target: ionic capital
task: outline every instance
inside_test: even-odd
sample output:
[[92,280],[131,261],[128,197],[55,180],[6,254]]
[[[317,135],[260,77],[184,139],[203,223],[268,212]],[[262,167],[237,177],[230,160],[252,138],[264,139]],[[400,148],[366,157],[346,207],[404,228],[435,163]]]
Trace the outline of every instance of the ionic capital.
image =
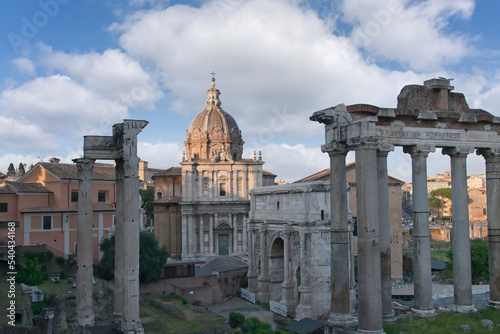
[[394,145],[390,144],[383,143],[379,143],[378,145],[377,152],[377,156],[383,157],[383,156],[387,157],[390,152],[394,151]]
[[418,145],[408,146],[404,146],[403,148],[403,152],[409,154],[413,157],[412,158],[416,156],[422,156],[427,157],[429,153],[431,153],[435,152],[435,147],[434,145],[426,144],[416,144]]
[[330,157],[338,155],[347,155],[347,153],[351,150],[345,144],[336,142],[332,142],[332,143],[322,145],[321,148],[322,152],[327,153],[328,153]]
[[500,148],[485,148],[481,149],[478,149],[476,152],[477,155],[482,155],[485,159],[487,164],[491,162],[496,163],[500,163]]
[[474,152],[474,148],[469,146],[458,146],[456,147],[446,147],[442,149],[442,154],[444,155],[448,155],[451,157],[466,158],[468,154],[472,153]]
[[95,159],[77,158],[77,159],[73,159],[73,162],[76,163],[77,168],[78,172],[78,179],[81,180],[85,180],[92,179],[93,177],[93,170]]

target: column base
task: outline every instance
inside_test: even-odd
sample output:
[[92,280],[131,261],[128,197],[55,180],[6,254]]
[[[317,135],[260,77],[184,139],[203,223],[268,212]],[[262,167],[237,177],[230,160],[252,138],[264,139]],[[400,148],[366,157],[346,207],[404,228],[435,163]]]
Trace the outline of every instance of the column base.
[[299,304],[296,309],[295,311],[296,315],[295,320],[301,320],[301,319],[309,317],[309,318],[313,318],[313,310],[311,306],[310,305],[300,304]]
[[395,316],[395,313],[392,309],[392,312],[387,314],[383,314],[383,321],[386,322],[393,322],[397,320],[398,318],[399,317]]
[[83,317],[77,317],[75,321],[76,326],[81,327],[86,327],[93,326],[95,323],[95,319],[94,315],[89,315],[91,316]]
[[143,334],[145,333],[143,327],[142,328],[142,323],[138,322],[133,325],[133,329],[127,329],[119,328],[118,331],[119,334]]
[[336,313],[331,313],[329,319],[327,320],[327,324],[328,326],[341,327],[351,327],[357,325],[358,321],[358,320],[354,315],[350,313],[346,314]]
[[474,305],[457,305],[453,303],[452,306],[452,311],[454,312],[461,313],[465,314],[473,312],[477,312],[477,310]]
[[437,314],[434,309],[435,308],[429,309],[421,309],[411,308],[412,311],[416,316],[424,318],[428,318],[437,316]]
[[355,332],[358,333],[369,333],[380,334],[378,333],[382,334],[384,334],[386,333],[382,330],[384,329],[378,330],[365,330],[359,329]]
[[498,301],[489,300],[488,303],[488,307],[492,307],[498,309],[500,309],[500,302]]
[[120,313],[113,313],[112,316],[112,322],[116,324],[121,324],[123,317],[124,316]]

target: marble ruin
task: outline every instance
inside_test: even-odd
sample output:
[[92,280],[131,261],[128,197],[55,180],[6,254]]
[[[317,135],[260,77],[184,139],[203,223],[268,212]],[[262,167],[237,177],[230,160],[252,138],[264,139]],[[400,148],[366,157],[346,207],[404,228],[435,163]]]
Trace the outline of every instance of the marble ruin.
[[115,160],[117,202],[116,200],[114,304],[113,321],[119,328],[119,333],[143,333],[139,312],[139,179],[138,175],[139,159],[137,155],[137,136],[149,122],[140,120],[124,120],[124,122],[113,126],[113,136],[84,136],[84,157],[74,160],[78,168],[79,188],[78,200],[77,242],[78,246],[76,292],[76,329],[82,329],[94,325],[93,301],[92,297],[93,285],[93,264],[92,255],[93,251],[92,224],[93,213],[92,204],[92,173],[95,160]]
[[[399,94],[397,108],[383,108],[362,104],[346,106],[342,104],[316,112],[309,119],[325,125],[325,143],[322,147],[322,151],[329,154],[331,163],[331,261],[332,265],[330,327],[341,326],[357,322],[360,332],[383,333],[383,317],[391,315],[390,262],[386,255],[389,226],[387,184],[387,155],[397,146],[402,146],[405,153],[410,153],[412,164],[414,231],[414,312],[421,317],[435,316],[432,299],[429,217],[427,194],[427,156],[437,148],[451,158],[453,218],[452,240],[454,264],[454,302],[452,308],[455,312],[470,312],[475,310],[472,300],[470,248],[468,217],[466,159],[473,151],[485,158],[488,208],[488,235],[490,275],[490,306],[500,307],[500,194],[500,119],[481,109],[470,109],[463,94],[452,92],[451,79],[438,78],[425,81],[423,85],[406,85]],[[352,311],[350,293],[351,276],[345,170],[346,154],[355,150],[356,168],[358,227],[358,317]]]

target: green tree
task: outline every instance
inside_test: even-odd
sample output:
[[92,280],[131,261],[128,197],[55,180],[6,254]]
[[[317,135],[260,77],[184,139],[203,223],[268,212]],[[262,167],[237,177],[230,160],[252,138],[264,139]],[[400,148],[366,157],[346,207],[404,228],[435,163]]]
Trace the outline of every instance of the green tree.
[[142,206],[145,210],[145,212],[148,218],[153,219],[154,215],[152,202],[154,201],[154,188],[149,188],[147,189],[140,189],[139,191],[142,201]]
[[46,278],[47,274],[40,269],[38,259],[37,257],[32,259],[26,258],[25,261],[25,266],[20,269],[16,277],[18,282],[26,284],[31,286],[35,286],[41,284]]
[[7,175],[10,175],[15,174],[15,169],[13,163],[10,163],[8,167]]
[[[140,234],[139,261],[139,279],[140,283],[148,283],[160,279],[162,275],[162,270],[169,254],[165,246],[161,247],[158,246],[158,242],[152,233],[145,231],[141,231]],[[109,280],[114,277],[115,239],[113,235],[112,237],[103,241],[100,246],[103,256],[96,268],[102,278]]]
[[25,169],[24,164],[20,162],[19,164],[18,171],[19,176],[21,176],[25,174]]
[[[489,271],[488,248],[487,244],[484,240],[476,239],[471,241],[470,247],[471,259],[471,276],[472,280],[483,278],[489,281]],[[447,255],[446,269],[453,269],[453,253],[452,249],[449,249]]]
[[428,204],[430,209],[432,209],[439,210],[442,206],[442,200],[436,197],[429,197],[428,200]]
[[446,198],[451,199],[451,188],[440,188],[432,191],[431,192],[431,196],[434,197],[438,197],[438,196]]

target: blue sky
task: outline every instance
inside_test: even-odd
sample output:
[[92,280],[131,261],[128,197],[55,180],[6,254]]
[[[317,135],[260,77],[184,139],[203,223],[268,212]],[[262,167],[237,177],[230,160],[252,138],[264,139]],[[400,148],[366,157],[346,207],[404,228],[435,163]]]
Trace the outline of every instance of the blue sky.
[[[145,119],[150,122],[139,137],[139,156],[156,168],[177,167],[182,155],[185,132],[194,116],[203,110],[206,90],[210,87],[210,72],[216,71],[216,87],[221,90],[222,107],[234,117],[240,126],[245,144],[244,156],[249,158],[254,150],[262,151],[266,169],[290,182],[328,167],[328,157],[319,150],[324,138],[323,126],[307,120],[313,112],[339,103],[367,103],[385,107],[395,107],[397,94],[405,84],[421,84],[425,80],[436,76],[452,77],[455,90],[464,93],[471,107],[482,108],[500,117],[500,45],[498,16],[500,2],[493,0],[474,1],[470,0],[415,1],[403,0],[339,0],[335,1],[263,0],[164,1],[160,0],[99,1],[95,0],[53,0],[25,1],[3,0],[0,4],[0,171],[5,173],[10,162],[30,164],[56,156],[67,162],[81,155],[83,134],[111,135],[111,125],[125,118]],[[411,177],[410,159],[398,149],[389,156],[390,175],[409,181]],[[449,170],[449,159],[438,152],[430,155],[428,171],[430,175]],[[484,173],[484,160],[472,155],[468,161],[468,173]]]

